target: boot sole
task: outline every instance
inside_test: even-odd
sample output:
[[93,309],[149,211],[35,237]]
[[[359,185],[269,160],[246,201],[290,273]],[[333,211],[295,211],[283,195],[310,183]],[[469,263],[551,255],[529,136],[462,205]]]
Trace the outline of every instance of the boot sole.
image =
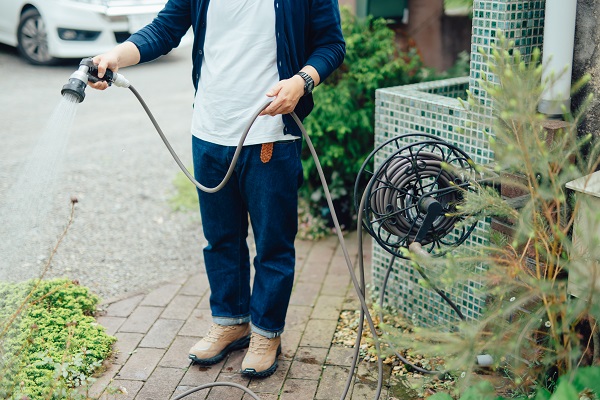
[[233,342],[227,346],[219,353],[211,358],[207,358],[201,359],[192,354],[189,354],[189,359],[198,364],[203,365],[213,365],[219,362],[225,358],[230,352],[246,348],[249,346],[250,339],[250,335],[237,340]]
[[278,357],[281,353],[281,346],[279,346],[277,350],[276,357],[274,362],[272,366],[267,369],[263,371],[257,372],[253,369],[247,368],[241,371],[242,374],[248,377],[255,378],[265,378],[270,376],[277,370],[278,364]]

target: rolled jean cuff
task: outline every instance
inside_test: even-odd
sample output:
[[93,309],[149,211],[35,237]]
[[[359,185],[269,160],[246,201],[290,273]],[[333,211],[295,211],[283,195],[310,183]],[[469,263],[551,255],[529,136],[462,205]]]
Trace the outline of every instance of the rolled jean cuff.
[[250,322],[250,315],[246,315],[248,316],[234,317],[225,317],[213,316],[212,318],[214,323],[224,326],[229,326],[242,324]]
[[251,331],[260,335],[266,337],[270,339],[278,337],[283,333],[283,329],[282,329],[278,331],[268,331],[260,328],[252,324],[251,325]]

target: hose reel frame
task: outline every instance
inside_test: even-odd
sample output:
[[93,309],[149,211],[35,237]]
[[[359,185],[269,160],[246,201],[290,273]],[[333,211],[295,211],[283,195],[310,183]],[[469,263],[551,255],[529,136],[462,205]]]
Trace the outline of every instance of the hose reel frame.
[[[412,133],[397,136],[383,143],[369,154],[358,173],[354,189],[355,209],[359,211],[361,198],[365,195],[362,225],[381,247],[394,256],[407,259],[407,252],[403,251],[413,242],[419,242],[426,251],[436,258],[440,256],[463,243],[475,229],[477,221],[465,226],[456,227],[464,218],[456,214],[456,207],[462,199],[462,191],[471,190],[470,182],[475,180],[478,174],[473,161],[463,150],[434,135],[421,133]],[[389,154],[375,171],[369,169],[377,159]]]

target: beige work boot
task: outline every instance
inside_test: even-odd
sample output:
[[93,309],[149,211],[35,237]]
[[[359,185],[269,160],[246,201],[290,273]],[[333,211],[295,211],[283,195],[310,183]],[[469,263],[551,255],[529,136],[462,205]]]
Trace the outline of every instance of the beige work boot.
[[241,373],[247,376],[263,378],[271,375],[277,370],[277,358],[281,351],[281,339],[279,336],[271,339],[254,332],[252,332],[249,348],[245,357],[242,363],[242,368]]
[[211,365],[220,362],[229,352],[248,347],[250,339],[250,327],[248,323],[236,325],[225,326],[213,323],[207,335],[190,349],[189,358],[195,362],[204,365]]

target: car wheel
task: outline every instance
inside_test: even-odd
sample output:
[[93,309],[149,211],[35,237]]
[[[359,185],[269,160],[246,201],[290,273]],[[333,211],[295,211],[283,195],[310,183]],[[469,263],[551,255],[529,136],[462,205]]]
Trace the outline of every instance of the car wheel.
[[32,64],[41,65],[45,65],[54,64],[57,60],[50,55],[48,47],[48,37],[45,24],[40,14],[37,9],[32,8],[25,11],[21,16],[20,22],[18,26],[18,50],[22,57]]

